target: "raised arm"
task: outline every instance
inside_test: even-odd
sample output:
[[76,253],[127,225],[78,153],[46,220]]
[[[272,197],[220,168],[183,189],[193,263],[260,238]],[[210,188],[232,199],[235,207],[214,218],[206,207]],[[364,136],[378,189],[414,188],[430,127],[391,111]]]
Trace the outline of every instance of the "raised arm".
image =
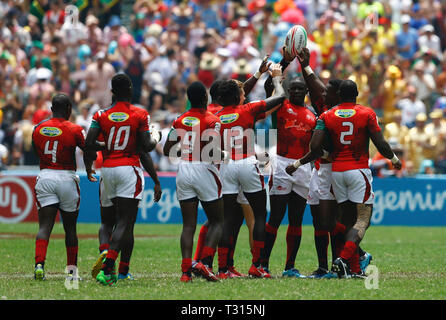
[[[282,73],[283,74],[285,70],[288,66],[294,59],[295,57],[290,55],[286,50],[284,45],[284,47],[282,47],[282,53],[283,57],[281,61],[279,63],[281,67]],[[270,97],[273,93],[274,89],[273,79],[271,76],[265,81],[264,88],[266,93],[266,97]]]
[[309,90],[309,95],[313,106],[315,107],[316,111],[319,115],[322,113],[321,106],[321,101],[324,101],[327,89],[323,82],[315,75],[313,71],[309,65],[310,57],[310,53],[308,48],[303,48],[301,52],[297,56],[298,61],[301,65],[303,77],[306,83]]
[[274,90],[274,95],[265,99],[266,107],[266,111],[268,111],[273,108],[279,105],[284,101],[286,97],[285,92],[281,83],[282,79],[282,68],[280,64],[275,64],[271,65],[271,70],[270,72],[275,91]]
[[252,90],[256,84],[261,75],[269,70],[269,66],[271,65],[271,62],[268,62],[269,55],[267,55],[263,60],[257,72],[247,80],[244,83],[243,88],[246,96],[247,95],[252,91]]

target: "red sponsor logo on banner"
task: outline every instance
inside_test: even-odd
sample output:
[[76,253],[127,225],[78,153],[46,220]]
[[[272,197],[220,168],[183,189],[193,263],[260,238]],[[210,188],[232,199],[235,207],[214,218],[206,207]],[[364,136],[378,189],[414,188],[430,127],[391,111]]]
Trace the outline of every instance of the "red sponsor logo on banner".
[[23,177],[4,175],[6,176],[0,176],[0,223],[15,223],[25,221],[38,221],[37,209],[36,209],[34,197],[34,191],[33,193],[36,178],[35,176],[27,177]]

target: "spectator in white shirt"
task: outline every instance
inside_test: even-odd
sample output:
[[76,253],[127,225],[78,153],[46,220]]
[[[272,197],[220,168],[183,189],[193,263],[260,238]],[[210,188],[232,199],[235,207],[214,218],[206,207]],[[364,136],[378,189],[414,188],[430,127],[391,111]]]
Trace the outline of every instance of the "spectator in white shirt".
[[413,85],[408,87],[409,96],[397,102],[397,106],[401,111],[401,124],[406,126],[410,128],[414,127],[415,123],[416,116],[421,113],[426,113],[426,109],[425,105],[421,100],[417,98],[417,89]]

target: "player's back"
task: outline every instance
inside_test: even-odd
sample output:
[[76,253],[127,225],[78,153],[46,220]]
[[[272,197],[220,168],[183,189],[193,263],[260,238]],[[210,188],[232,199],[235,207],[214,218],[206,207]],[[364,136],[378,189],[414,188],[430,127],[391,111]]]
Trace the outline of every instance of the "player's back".
[[132,166],[139,166],[138,137],[138,133],[149,130],[150,117],[147,111],[141,108],[136,107],[129,103],[120,101],[115,103],[108,109],[98,111],[93,118],[92,126],[99,126],[103,135],[105,140],[106,148],[103,152],[103,156],[104,160],[103,167]]
[[375,112],[370,108],[354,103],[343,103],[326,112],[319,117],[324,121],[325,127],[329,132],[333,145],[333,171],[344,171],[356,169],[368,168],[369,154],[369,140],[371,132],[381,131],[380,130]]
[[191,108],[191,109],[182,114],[174,121],[172,126],[176,131],[177,136],[181,138],[181,159],[185,161],[206,161],[202,156],[209,156],[201,153],[209,140],[209,137],[219,135],[220,131],[220,121],[218,117],[205,109],[197,108]]
[[52,118],[41,122],[35,126],[32,137],[34,146],[40,161],[40,169],[69,170],[75,171],[76,169],[75,151],[77,146],[83,149],[85,142],[85,133],[82,127],[73,123],[63,118]]
[[254,145],[255,141],[254,127],[257,120],[263,117],[266,110],[266,104],[264,100],[256,102],[248,103],[243,105],[227,106],[216,114],[220,119],[221,123],[222,141],[224,150],[231,151],[231,156],[233,160],[238,160],[247,158],[251,156],[255,155]]

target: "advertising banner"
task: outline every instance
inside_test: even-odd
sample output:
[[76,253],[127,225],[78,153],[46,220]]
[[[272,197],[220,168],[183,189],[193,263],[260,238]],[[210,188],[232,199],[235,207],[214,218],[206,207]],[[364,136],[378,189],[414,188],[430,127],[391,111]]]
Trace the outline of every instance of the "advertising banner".
[[[429,226],[446,226],[446,179],[442,177],[424,177],[420,178],[388,178],[384,179],[374,178],[373,187],[375,195],[372,221],[373,225]],[[0,175],[0,223],[12,223],[32,221],[37,221],[37,211],[34,198],[34,186],[37,173],[16,175],[11,172]],[[161,199],[157,204],[153,200],[153,182],[149,176],[145,176],[145,187],[142,200],[140,202],[137,223],[146,223],[177,224],[182,223],[181,210],[176,196],[175,175],[167,175],[160,177],[163,192]],[[88,223],[100,223],[99,195],[99,183],[89,182],[85,175],[80,174],[81,201],[78,221]],[[310,210],[308,205],[304,215],[303,224],[313,224]],[[207,221],[203,209],[199,206],[198,224]],[[287,225],[287,215],[282,222]]]

